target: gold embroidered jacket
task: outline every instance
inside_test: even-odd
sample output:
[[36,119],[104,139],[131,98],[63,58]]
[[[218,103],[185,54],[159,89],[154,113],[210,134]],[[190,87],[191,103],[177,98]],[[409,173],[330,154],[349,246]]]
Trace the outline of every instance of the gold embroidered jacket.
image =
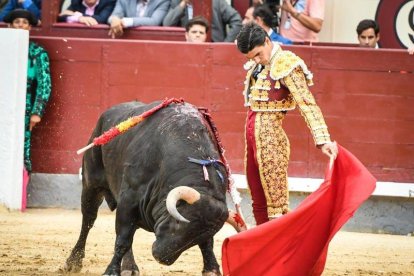
[[269,65],[264,66],[259,72],[258,65],[252,64],[251,68],[247,68],[249,62],[244,66],[248,71],[246,77],[244,93],[245,103],[252,111],[259,112],[276,112],[292,110],[298,105],[301,113],[310,129],[316,145],[324,144],[330,141],[330,137],[327,127],[320,109],[317,105],[313,96],[309,90],[307,85],[312,85],[312,75],[303,60],[291,52],[282,50],[279,45],[275,44]]

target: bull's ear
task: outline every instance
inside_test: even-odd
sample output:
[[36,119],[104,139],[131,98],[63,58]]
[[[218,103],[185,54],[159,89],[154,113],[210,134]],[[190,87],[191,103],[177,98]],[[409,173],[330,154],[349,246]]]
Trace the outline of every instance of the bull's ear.
[[199,200],[200,198],[200,193],[194,189],[190,187],[186,186],[178,186],[170,191],[167,196],[166,203],[166,207],[170,215],[174,217],[176,219],[180,221],[189,223],[190,221],[181,215],[178,211],[176,207],[177,201],[179,200],[183,200],[187,202],[188,204],[192,204]]

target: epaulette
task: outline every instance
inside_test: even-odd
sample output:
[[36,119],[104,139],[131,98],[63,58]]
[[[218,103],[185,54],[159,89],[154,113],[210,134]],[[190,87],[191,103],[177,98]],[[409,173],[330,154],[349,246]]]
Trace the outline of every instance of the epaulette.
[[278,89],[280,88],[280,80],[287,76],[296,68],[300,66],[306,78],[308,86],[314,85],[312,79],[313,75],[308,69],[304,61],[299,57],[290,51],[280,50],[275,53],[275,57],[271,60],[272,64],[270,73],[270,77],[276,81],[275,87]]

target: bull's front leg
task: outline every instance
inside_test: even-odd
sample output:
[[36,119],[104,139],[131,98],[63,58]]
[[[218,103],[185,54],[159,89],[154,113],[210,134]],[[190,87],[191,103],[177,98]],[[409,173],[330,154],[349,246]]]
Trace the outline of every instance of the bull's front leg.
[[133,237],[135,233],[137,225],[136,222],[136,211],[131,205],[124,202],[130,202],[131,201],[121,199],[118,206],[117,210],[116,219],[116,237],[114,255],[104,274],[102,275],[110,275],[116,276],[121,275],[121,263],[122,259],[127,252],[131,249],[133,241]]
[[214,241],[213,236],[202,243],[198,244],[201,251],[203,258],[203,263],[204,265],[202,273],[203,276],[221,276],[220,268],[214,253],[213,249],[214,243]]

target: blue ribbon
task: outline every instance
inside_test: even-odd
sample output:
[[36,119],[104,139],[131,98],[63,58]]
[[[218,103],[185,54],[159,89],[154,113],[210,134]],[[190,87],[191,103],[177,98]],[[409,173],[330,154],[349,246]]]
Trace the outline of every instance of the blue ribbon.
[[[219,165],[224,165],[222,161],[214,159],[202,160],[204,159],[197,159],[190,157],[188,157],[188,161],[194,163],[204,166],[203,167],[204,170],[209,165],[213,165],[215,169],[215,170],[219,177],[223,185],[224,181],[224,178],[222,174],[219,170]],[[205,179],[208,181],[208,178]]]

